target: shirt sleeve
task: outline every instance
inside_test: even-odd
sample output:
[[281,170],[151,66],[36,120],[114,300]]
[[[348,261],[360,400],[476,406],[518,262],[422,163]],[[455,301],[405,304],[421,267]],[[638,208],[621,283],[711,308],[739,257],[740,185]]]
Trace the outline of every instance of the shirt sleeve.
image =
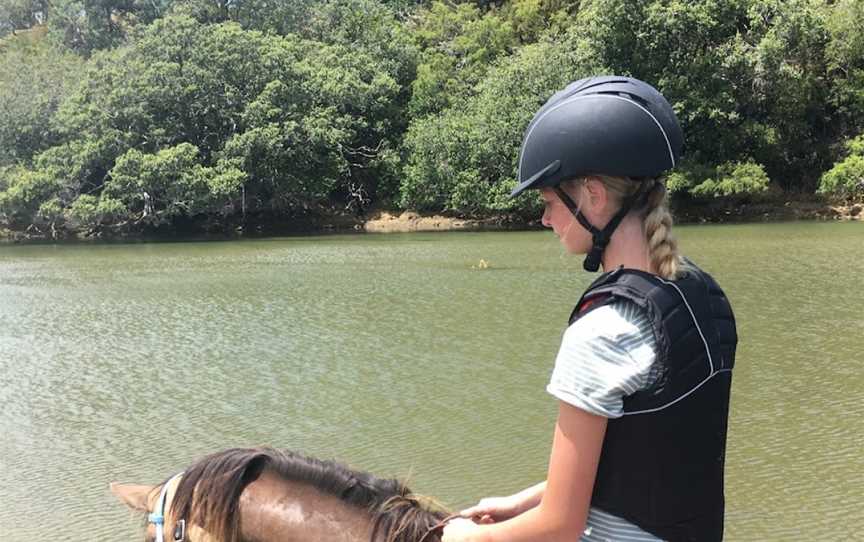
[[587,412],[609,418],[616,418],[623,415],[623,398],[648,387],[653,383],[656,371],[652,371],[656,357],[656,343],[647,313],[633,302],[620,299],[609,304],[593,309],[575,322],[565,331],[547,390],[553,396]]

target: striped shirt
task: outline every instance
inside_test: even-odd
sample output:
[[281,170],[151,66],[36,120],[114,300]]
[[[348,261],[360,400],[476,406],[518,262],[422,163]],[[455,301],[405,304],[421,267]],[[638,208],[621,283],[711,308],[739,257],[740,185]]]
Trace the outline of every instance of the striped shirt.
[[[589,311],[565,331],[547,391],[560,400],[593,414],[615,419],[623,415],[623,401],[626,396],[651,386],[660,373],[654,365],[656,346],[650,321],[645,311],[633,303],[622,299]],[[581,542],[600,542],[625,541],[653,542],[661,540],[625,520],[591,506]]]

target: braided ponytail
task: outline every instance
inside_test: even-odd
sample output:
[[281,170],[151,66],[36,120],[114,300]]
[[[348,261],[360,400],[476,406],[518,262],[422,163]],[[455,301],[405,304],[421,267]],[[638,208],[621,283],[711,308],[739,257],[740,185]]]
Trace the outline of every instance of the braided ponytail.
[[658,275],[664,278],[673,280],[677,277],[682,266],[681,258],[678,252],[677,241],[671,231],[673,220],[667,204],[665,185],[660,180],[646,181],[655,183],[649,189],[643,210],[644,216],[644,226],[649,252],[649,256],[652,266]]

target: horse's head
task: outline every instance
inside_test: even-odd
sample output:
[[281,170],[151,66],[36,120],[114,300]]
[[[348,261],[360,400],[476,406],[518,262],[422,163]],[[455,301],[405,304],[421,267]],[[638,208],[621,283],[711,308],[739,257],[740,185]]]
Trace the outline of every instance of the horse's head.
[[237,448],[212,454],[187,467],[182,473],[157,486],[111,484],[111,491],[130,508],[148,514],[146,541],[151,542],[241,542],[245,540],[327,540],[345,542],[367,542],[371,540],[391,542],[431,542],[440,538],[440,523],[446,514],[436,507],[425,506],[399,480],[378,478],[368,473],[354,470],[333,461],[310,458],[290,451],[267,448]]
[[112,482],[109,487],[111,492],[130,509],[147,514],[147,526],[145,534],[145,542],[212,542],[214,539],[201,529],[194,526],[187,526],[186,520],[182,518],[173,518],[171,511],[171,506],[174,496],[182,478],[182,474],[177,474],[161,485],[143,485]]

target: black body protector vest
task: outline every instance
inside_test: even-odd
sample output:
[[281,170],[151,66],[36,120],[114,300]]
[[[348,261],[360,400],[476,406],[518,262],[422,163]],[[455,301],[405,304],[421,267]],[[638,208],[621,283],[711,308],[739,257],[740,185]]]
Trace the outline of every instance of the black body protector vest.
[[646,310],[653,324],[660,373],[653,386],[624,398],[624,416],[608,421],[592,498],[592,506],[625,519],[664,540],[710,542],[722,540],[724,512],[723,478],[730,388],[737,338],[734,316],[726,296],[711,277],[688,262],[689,270],[674,282],[641,271],[621,269],[601,275],[586,291],[570,318],[571,324],[586,313],[619,298],[628,299]]

